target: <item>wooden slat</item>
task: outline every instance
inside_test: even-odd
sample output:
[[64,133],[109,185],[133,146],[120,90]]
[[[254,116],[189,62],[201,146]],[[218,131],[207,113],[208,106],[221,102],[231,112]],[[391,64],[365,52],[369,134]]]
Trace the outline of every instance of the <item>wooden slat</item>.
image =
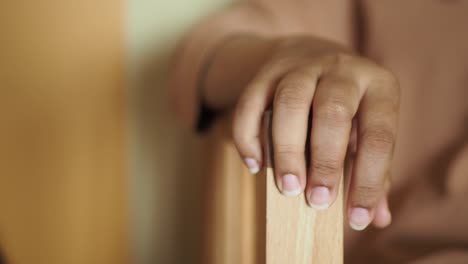
[[318,212],[306,205],[304,196],[300,196],[292,198],[281,195],[274,183],[274,178],[273,169],[267,167],[259,177],[264,177],[266,193],[266,215],[263,219],[266,226],[266,240],[265,238],[266,263],[271,264],[294,263],[301,264],[320,263],[339,264],[343,263],[343,233],[342,190],[338,196],[337,202],[325,212]]
[[[211,204],[210,224],[208,228],[210,236],[207,246],[210,263],[282,264],[286,263],[297,264],[314,263],[343,264],[343,190],[341,186],[336,203],[324,212],[319,212],[307,206],[303,195],[293,198],[284,196],[279,193],[274,182],[274,173],[271,166],[265,166],[257,176],[250,175],[244,167],[229,137],[227,121],[223,124],[219,124],[212,140],[215,149],[213,163],[215,169],[210,174],[211,187],[208,189],[214,193],[207,202]],[[271,159],[270,144],[265,144],[266,160]],[[270,131],[267,121],[264,126],[266,131]],[[265,143],[269,142],[266,132]],[[264,119],[269,120],[268,116]]]
[[266,236],[265,243],[266,259],[265,263],[270,264],[279,264],[286,263],[305,264],[316,263],[339,264],[343,263],[343,184],[340,185],[340,189],[335,203],[330,208],[325,211],[317,211],[307,206],[304,194],[296,197],[286,197],[279,192],[275,184],[274,177],[274,171],[271,165],[273,158],[271,140],[271,111],[266,111],[264,118],[264,133],[263,142],[266,165],[259,176],[264,182],[256,188],[265,189],[266,209],[266,213],[263,219],[265,223]]
[[255,236],[255,212],[256,208],[255,201],[255,182],[256,178],[249,174],[240,160],[237,152],[228,135],[228,125],[221,123],[217,125],[211,137],[209,146],[212,150],[210,150],[212,167],[207,176],[206,198],[205,200],[208,206],[207,215],[205,254],[205,259],[203,263],[214,263],[235,264],[239,263],[252,264],[258,263],[255,259],[256,255]]

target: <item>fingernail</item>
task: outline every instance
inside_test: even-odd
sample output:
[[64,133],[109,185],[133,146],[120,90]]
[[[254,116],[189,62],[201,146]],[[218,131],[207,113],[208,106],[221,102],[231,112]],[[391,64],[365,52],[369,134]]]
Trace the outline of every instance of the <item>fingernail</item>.
[[282,177],[281,190],[284,195],[287,196],[296,196],[300,194],[301,192],[301,187],[298,179],[296,175],[291,174],[287,174],[283,176]]
[[369,210],[368,210],[364,208],[354,207],[356,208],[351,209],[350,218],[350,224],[351,228],[357,231],[360,231],[365,229],[370,223],[371,219]]
[[313,208],[317,210],[323,210],[327,209],[330,205],[330,201],[331,197],[330,196],[330,192],[329,188],[322,186],[318,186],[320,187],[316,187],[312,188],[309,198],[309,205]]
[[260,168],[258,163],[255,159],[249,158],[245,158],[244,161],[248,169],[251,174],[257,174],[259,172]]

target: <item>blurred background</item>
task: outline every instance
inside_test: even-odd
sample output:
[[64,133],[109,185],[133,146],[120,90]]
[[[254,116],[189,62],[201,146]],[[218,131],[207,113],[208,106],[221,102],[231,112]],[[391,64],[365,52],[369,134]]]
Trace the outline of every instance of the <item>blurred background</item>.
[[188,131],[180,129],[167,109],[167,88],[164,84],[168,61],[178,41],[191,26],[202,17],[228,4],[228,0],[186,0],[182,1],[142,0],[115,1],[103,0],[60,1],[56,0],[29,1],[25,0],[0,1],[0,253],[6,263],[28,264],[33,263],[61,264],[68,263],[198,263],[200,259],[202,208],[201,191],[202,156],[197,147],[203,143]]

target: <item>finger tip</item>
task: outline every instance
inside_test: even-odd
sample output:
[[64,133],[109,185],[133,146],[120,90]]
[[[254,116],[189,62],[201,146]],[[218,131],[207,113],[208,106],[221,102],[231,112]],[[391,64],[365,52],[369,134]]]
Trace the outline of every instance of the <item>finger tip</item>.
[[371,215],[369,210],[365,208],[357,207],[355,207],[350,210],[349,219],[349,224],[352,229],[356,231],[361,231],[367,228],[368,226],[371,222]]
[[355,231],[362,231],[367,228],[368,225],[357,225],[353,223],[350,223],[350,227]]
[[298,177],[295,175],[289,173],[284,175],[278,180],[278,186],[282,194],[288,197],[294,197],[299,195],[302,191],[301,185]]
[[384,197],[380,202],[376,210],[375,217],[373,223],[374,226],[378,228],[383,228],[387,227],[391,224],[392,220],[392,215],[388,206],[388,202],[387,198]]
[[257,174],[260,170],[260,166],[258,161],[252,158],[245,158],[244,161],[248,169],[249,173],[253,174]]
[[391,214],[388,210],[384,210],[386,211],[377,212],[375,218],[373,222],[373,225],[378,228],[384,228],[388,227],[391,223],[392,222],[392,218]]
[[248,169],[250,174],[254,174],[253,175],[257,174],[260,170],[258,167],[256,168],[250,168]]
[[309,192],[307,201],[309,206],[314,209],[317,210],[321,211],[325,210],[329,208],[331,204],[331,193],[329,188],[324,186],[317,186],[312,188]]
[[312,208],[318,211],[322,211],[327,210],[330,206],[329,204],[325,204],[321,205],[314,204],[310,202],[308,202],[308,205]]
[[301,192],[300,188],[299,190],[289,191],[284,191],[283,189],[282,193],[284,196],[289,197],[294,197],[298,196]]

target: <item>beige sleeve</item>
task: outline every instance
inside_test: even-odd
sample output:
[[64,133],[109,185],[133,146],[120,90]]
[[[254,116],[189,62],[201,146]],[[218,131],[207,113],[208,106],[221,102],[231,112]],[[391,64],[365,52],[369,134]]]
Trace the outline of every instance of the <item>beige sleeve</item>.
[[197,25],[193,29],[181,43],[180,47],[176,51],[170,71],[169,84],[171,99],[170,103],[172,108],[187,127],[193,128],[197,122],[199,109],[198,83],[200,74],[207,65],[210,55],[222,41],[232,35],[245,34],[255,34],[265,36],[274,36],[300,34],[310,34],[336,41],[349,46],[353,46],[353,32],[354,24],[352,0],[314,0],[310,1],[292,0],[253,0],[240,3],[225,11],[212,15]]

